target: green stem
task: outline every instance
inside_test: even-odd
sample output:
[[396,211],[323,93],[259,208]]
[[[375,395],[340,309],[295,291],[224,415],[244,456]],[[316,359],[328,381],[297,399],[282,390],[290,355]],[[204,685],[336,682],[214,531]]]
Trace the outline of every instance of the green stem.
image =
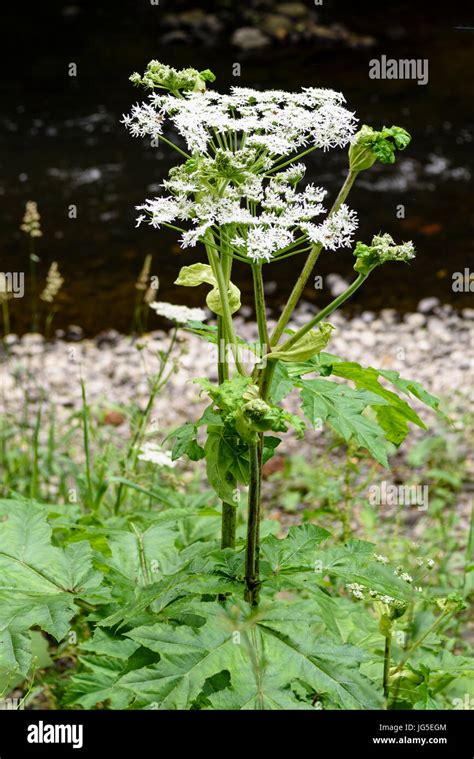
[[348,289],[335,299],[304,326],[297,331],[284,343],[279,348],[279,350],[287,350],[293,346],[296,342],[316,325],[338,308],[343,303],[360,287],[367,278],[368,275],[359,274],[356,280],[350,285]]
[[[237,504],[222,501],[221,543],[221,548],[235,548],[236,518],[236,514]],[[223,328],[222,317],[218,317],[217,323],[218,329],[218,380],[220,384],[228,378],[228,366],[225,355],[225,340],[223,334]],[[224,356],[221,355],[222,351],[222,346],[224,346]]]
[[296,161],[312,152],[319,147],[315,145],[287,160],[282,163],[278,164],[274,164],[267,172],[268,175],[276,171],[279,171],[286,166],[292,164]]
[[[307,282],[312,272],[323,246],[317,243],[312,249],[308,257],[304,267],[292,291],[271,337],[271,345],[276,345],[282,334],[303,292]],[[349,171],[344,183],[329,213],[328,218],[330,218],[340,207],[345,200],[355,180],[357,174]]]
[[37,414],[33,433],[32,448],[33,457],[32,462],[32,469],[30,485],[30,498],[34,500],[38,498],[38,474],[39,452],[39,434],[41,426],[42,412],[42,408],[40,404]]
[[171,141],[166,138],[162,135],[160,135],[158,139],[161,140],[171,147],[188,160],[192,156],[181,149],[175,144]]
[[259,532],[261,488],[261,461],[258,442],[249,444],[249,452],[250,472],[248,498],[248,511],[247,534],[245,562],[245,575],[246,587],[245,600],[253,607],[258,605],[260,581],[259,570]]
[[[237,503],[233,503],[222,501],[221,543],[221,548],[235,548],[236,520]],[[219,384],[228,379],[229,377],[226,349],[227,337],[225,333],[225,325],[222,316],[218,316],[217,321],[218,345],[218,380]],[[227,289],[229,284],[232,264],[232,258],[225,253],[226,241],[222,239],[222,270]],[[236,484],[234,479],[234,488]]]
[[91,458],[89,434],[89,408],[87,404],[85,385],[82,375],[81,377],[80,382],[81,387],[82,403],[83,440],[85,456],[86,477],[87,489],[87,503],[89,507],[93,501],[92,469],[91,464]]
[[[164,373],[177,338],[178,327],[175,327],[172,334],[167,351],[161,361],[159,372],[156,376],[152,385],[146,408],[142,415],[138,426],[128,449],[125,460],[125,464],[122,468],[122,475],[126,469],[134,468],[136,464],[140,446],[153,406],[157,394],[169,377],[169,373],[163,380]],[[118,515],[123,495],[124,487],[123,483],[120,483],[117,493],[114,509],[114,513]]]
[[263,284],[262,271],[262,264],[252,264],[252,269],[256,318],[258,327],[261,355],[265,355],[269,349],[269,338],[267,326]]
[[238,371],[242,376],[246,376],[245,370],[239,358],[238,349],[228,298],[228,287],[226,283],[220,260],[218,256],[213,249],[207,246],[207,252],[212,268],[214,274],[216,278],[220,296],[223,312],[222,316],[226,338],[230,345],[233,353],[236,366]]
[[221,549],[230,548],[235,549],[236,521],[236,516],[237,506],[235,504],[222,501],[222,518],[221,541]]
[[391,655],[392,633],[391,628],[387,633],[385,637],[384,661],[383,674],[383,694],[386,701],[388,700],[389,692],[389,681],[390,673]]
[[400,672],[403,668],[413,653],[431,633],[438,629],[438,628],[445,619],[453,614],[454,610],[444,611],[435,621],[413,644],[395,669],[392,676]]

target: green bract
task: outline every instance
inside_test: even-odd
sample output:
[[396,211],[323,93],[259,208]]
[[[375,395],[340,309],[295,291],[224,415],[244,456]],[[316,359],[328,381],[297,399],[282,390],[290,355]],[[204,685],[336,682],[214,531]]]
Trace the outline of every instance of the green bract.
[[[212,270],[211,266],[197,263],[189,266],[182,267],[179,275],[174,284],[185,286],[196,286],[205,283],[212,285],[212,289],[208,294],[206,298],[206,303],[210,310],[219,315],[223,315],[223,308],[216,278]],[[228,286],[228,301],[231,314],[235,312],[240,308],[241,303],[240,298],[240,291],[233,283],[229,281]]]
[[294,343],[292,347],[287,350],[275,350],[266,356],[267,359],[275,360],[279,359],[285,362],[293,362],[306,361],[319,353],[327,346],[330,339],[331,333],[335,328],[330,323],[321,323],[317,330],[311,330]]

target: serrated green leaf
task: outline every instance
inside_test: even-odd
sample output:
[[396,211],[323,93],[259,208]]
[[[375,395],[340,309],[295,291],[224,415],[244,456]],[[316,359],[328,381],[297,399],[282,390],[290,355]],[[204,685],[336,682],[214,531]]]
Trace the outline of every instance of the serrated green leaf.
[[293,381],[288,372],[287,368],[283,362],[277,362],[275,366],[271,387],[270,398],[274,404],[279,404],[292,390],[294,386]]
[[235,495],[235,482],[234,478],[236,474],[245,475],[245,459],[241,457],[235,458],[231,438],[223,427],[214,427],[213,425],[208,427],[208,434],[205,446],[207,474],[209,483],[220,499],[227,503],[233,503]]
[[31,662],[31,651],[28,630],[36,625],[60,641],[69,631],[69,623],[77,608],[74,603],[74,597],[94,599],[103,576],[93,568],[90,544],[84,541],[68,545],[64,550],[51,544],[51,528],[46,520],[45,509],[28,503],[11,500],[6,520],[0,523],[0,669],[12,669],[26,676]]
[[204,450],[197,441],[197,425],[187,422],[172,432],[168,437],[174,439],[174,444],[172,450],[172,461],[176,460],[186,454],[190,460],[197,461],[203,458],[205,454]]
[[313,425],[317,425],[319,421],[326,422],[347,442],[354,441],[360,446],[366,448],[375,459],[385,466],[388,465],[384,431],[378,424],[364,416],[362,412],[370,405],[388,405],[388,401],[367,390],[354,390],[348,386],[321,379],[299,380],[298,385],[301,389],[301,394],[303,411]]
[[366,654],[351,647],[335,646],[317,640],[311,615],[311,602],[306,602],[306,614],[295,609],[299,624],[293,626],[291,637],[285,631],[294,605],[286,605],[286,620],[281,602],[261,611],[257,617],[249,619],[248,612],[240,613],[234,605],[226,612],[219,604],[201,604],[199,608],[205,615],[206,623],[197,628],[184,625],[174,628],[160,624],[143,626],[127,633],[132,639],[160,655],[160,661],[152,666],[125,674],[118,682],[119,689],[129,689],[136,699],[136,705],[162,709],[189,709],[203,689],[207,679],[224,670],[229,671],[231,676],[230,692],[224,696],[224,690],[213,699],[217,704],[225,699],[239,709],[257,709],[280,708],[274,699],[275,689],[290,683],[300,677],[319,693],[326,694],[344,709],[377,708],[382,703],[375,687],[356,670],[360,661]]

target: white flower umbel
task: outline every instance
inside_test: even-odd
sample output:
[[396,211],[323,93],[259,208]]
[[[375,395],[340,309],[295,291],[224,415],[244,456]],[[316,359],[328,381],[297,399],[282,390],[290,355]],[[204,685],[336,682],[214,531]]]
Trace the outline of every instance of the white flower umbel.
[[152,93],[148,101],[134,106],[129,115],[124,115],[122,120],[133,136],[144,136],[159,137],[163,132],[163,124],[166,118],[185,140],[188,150],[201,153],[207,152],[215,134],[224,135],[229,132],[236,132],[246,136],[246,144],[264,149],[274,155],[285,155],[303,147],[313,146],[324,149],[344,146],[349,143],[356,130],[356,120],[353,113],[344,107],[345,100],[342,94],[328,89],[307,88],[295,93],[278,90],[261,91],[248,88],[232,87],[229,95],[207,90],[184,92],[182,97]]
[[138,457],[138,459],[145,462],[152,463],[160,467],[174,468],[177,462],[172,460],[170,453],[162,450],[158,444],[152,443],[144,443],[141,448]]
[[151,302],[150,307],[160,316],[162,316],[171,320],[178,324],[185,324],[191,321],[204,321],[206,318],[206,313],[203,309],[197,308],[191,308],[184,306],[172,304],[165,302]]

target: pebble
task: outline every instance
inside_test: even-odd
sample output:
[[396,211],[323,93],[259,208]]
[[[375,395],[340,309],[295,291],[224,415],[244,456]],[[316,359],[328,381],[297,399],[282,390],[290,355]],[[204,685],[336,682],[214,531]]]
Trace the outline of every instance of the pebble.
[[235,30],[231,38],[231,43],[235,46],[240,48],[243,50],[252,50],[267,47],[270,43],[270,38],[258,29],[253,27],[242,27]]
[[409,313],[411,314],[406,314],[404,320],[407,325],[412,328],[416,329],[416,328],[424,326],[426,322],[425,316],[420,313]]
[[432,313],[435,308],[441,304],[438,298],[433,296],[434,297],[428,297],[420,300],[417,306],[417,310],[419,313],[426,314]]

